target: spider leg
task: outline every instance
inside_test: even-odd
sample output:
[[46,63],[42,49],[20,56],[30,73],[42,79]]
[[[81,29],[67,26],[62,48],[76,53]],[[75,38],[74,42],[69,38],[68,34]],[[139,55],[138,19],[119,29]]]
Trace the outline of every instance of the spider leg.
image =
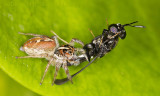
[[51,64],[53,60],[53,57],[48,63],[45,70],[44,74],[41,80],[40,85],[42,84],[45,76],[47,72],[49,67]]
[[75,42],[81,45],[82,45],[83,48],[84,44],[81,40],[74,38],[72,38],[72,39],[69,44],[69,45],[74,46],[74,44]]
[[24,35],[28,35],[38,37],[44,36],[45,35],[34,34],[30,33],[26,33],[18,32],[20,34]]
[[57,36],[53,36],[51,37],[55,40],[56,44],[56,48],[60,47],[59,46],[59,42]]
[[71,82],[73,84],[72,78],[70,74],[69,75],[69,71],[67,65],[68,64],[63,64],[63,67],[68,78]]
[[43,56],[29,56],[17,57],[16,55],[16,59],[19,58],[46,58]]
[[70,45],[74,45],[75,42],[79,43],[80,45],[84,46],[84,43],[80,40],[73,38],[70,43],[69,43],[58,36],[55,32],[51,30],[52,33],[59,39],[63,42]]
[[53,80],[52,85],[53,86],[57,76],[59,70],[61,66],[61,64],[59,63],[55,65],[55,71]]
[[[94,58],[92,59],[94,60],[91,61],[84,67],[80,70],[74,74],[73,73],[72,78],[77,75],[81,72],[87,67],[91,64],[94,62],[92,61],[94,61],[100,56],[98,55]],[[68,78],[65,78],[61,79],[56,79],[55,84],[60,85],[64,84],[65,83],[69,80]]]

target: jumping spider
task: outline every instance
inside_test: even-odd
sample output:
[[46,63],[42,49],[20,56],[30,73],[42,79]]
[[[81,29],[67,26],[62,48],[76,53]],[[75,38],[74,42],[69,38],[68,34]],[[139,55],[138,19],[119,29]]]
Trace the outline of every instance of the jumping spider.
[[[73,65],[77,65],[84,61],[88,60],[87,55],[86,57],[85,50],[82,48],[77,48],[73,47],[75,42],[79,43],[80,45],[84,46],[83,42],[77,39],[72,39],[70,43],[67,42],[59,37],[55,32],[51,31],[51,32],[56,35],[52,37],[51,38],[47,36],[35,34],[27,33],[23,33],[19,32],[19,34],[34,36],[34,37],[30,39],[25,43],[24,44],[20,49],[20,50],[25,52],[29,55],[28,56],[18,57],[16,58],[45,58],[49,61],[47,65],[43,76],[40,83],[41,85],[42,83],[50,65],[56,66],[55,67],[55,71],[52,85],[53,85],[56,79],[57,74],[61,66],[65,70],[65,74],[66,72],[68,78],[71,82],[72,84],[72,78],[69,73],[68,67],[66,66]],[[67,44],[65,45],[59,46],[59,43],[57,38],[58,38],[65,43]]]

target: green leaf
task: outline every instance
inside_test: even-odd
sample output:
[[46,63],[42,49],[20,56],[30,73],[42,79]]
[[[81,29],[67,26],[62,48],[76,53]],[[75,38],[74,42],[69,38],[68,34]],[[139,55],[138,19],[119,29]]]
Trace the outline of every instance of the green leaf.
[[[159,28],[159,19],[160,15],[159,11],[160,7],[159,8],[160,1],[156,0],[148,1],[143,0],[143,1],[136,0],[132,1],[126,0],[121,1],[117,0],[82,0],[78,1],[70,0],[49,0],[45,1],[41,0],[1,0],[0,7],[0,43],[1,41],[0,50],[0,67],[10,76],[18,82],[29,89],[39,94],[43,95],[66,96],[76,95],[80,96],[85,95],[97,95],[104,96],[108,95],[137,96],[142,96],[140,95],[149,96],[160,96],[160,63],[160,52],[159,50],[160,46],[159,41],[160,43],[159,35],[160,37]],[[19,32],[40,34],[50,36],[54,35],[49,30],[54,30],[59,36],[69,42],[73,38],[77,38],[83,41],[85,44],[90,43],[93,38],[88,29],[92,30],[95,36],[97,36],[101,34],[104,28],[107,28],[106,18],[108,20],[109,24],[116,23],[126,24],[135,21],[139,21],[139,25],[143,25],[147,27],[144,29],[140,28],[126,27],[127,35],[125,40],[119,40],[118,44],[115,49],[105,56],[103,58],[99,59],[73,79],[74,85],[69,82],[63,85],[57,85],[51,86],[52,81],[54,72],[54,67],[50,67],[42,85],[39,84],[48,61],[44,59],[35,59],[31,58],[25,59],[16,59],[15,56],[26,56],[26,54],[18,49],[29,39],[33,37],[29,36],[25,36],[17,33]],[[69,67],[70,73],[72,74],[76,72],[88,63],[85,62],[78,66],[73,66]],[[66,77],[65,72],[61,69],[58,75],[58,78],[62,78]],[[61,41],[60,44],[64,44]]]
[[36,94],[28,89],[24,87],[11,78],[4,72],[0,69],[0,79],[1,77],[0,82],[0,91],[1,89],[0,95],[3,96],[13,96],[11,95],[18,96],[38,96],[40,95]]

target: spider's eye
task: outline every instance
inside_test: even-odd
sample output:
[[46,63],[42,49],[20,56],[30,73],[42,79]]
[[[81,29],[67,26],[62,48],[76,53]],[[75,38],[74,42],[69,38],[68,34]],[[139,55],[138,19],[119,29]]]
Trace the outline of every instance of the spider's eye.
[[110,31],[114,33],[117,33],[118,31],[118,29],[116,27],[112,26],[111,28],[110,26]]

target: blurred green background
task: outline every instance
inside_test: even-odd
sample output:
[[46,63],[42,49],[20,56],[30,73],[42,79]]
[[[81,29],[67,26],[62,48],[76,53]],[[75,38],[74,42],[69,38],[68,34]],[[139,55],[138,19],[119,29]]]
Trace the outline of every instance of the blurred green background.
[[[74,95],[79,96],[98,96],[96,95],[105,96],[160,96],[160,91],[160,54],[159,47],[160,49],[159,38],[160,34],[159,30],[160,20],[159,21],[160,13],[160,1],[156,0],[92,0],[44,0],[0,0],[0,69],[0,96],[32,96],[39,95],[70,96]],[[144,29],[140,28],[126,27],[127,35],[126,39],[120,40],[115,49],[101,59],[99,59],[73,79],[74,84],[68,83],[59,86],[57,85],[51,86],[54,71],[54,67],[50,67],[43,84],[39,84],[47,63],[46,59],[15,59],[15,56],[23,56],[27,55],[19,50],[20,46],[27,40],[32,37],[18,34],[18,32],[41,34],[50,36],[54,35],[49,30],[53,30],[64,39],[69,42],[73,38],[77,38],[83,41],[85,44],[90,42],[93,38],[88,29],[91,29],[96,36],[100,35],[103,29],[107,27],[106,18],[109,24],[115,23],[119,23],[123,24],[130,23],[134,21],[139,21],[138,25],[143,25],[147,27]],[[78,66],[73,66],[69,67],[70,73],[73,74],[87,64],[87,61]],[[67,77],[61,68],[57,78]],[[60,44],[64,44],[61,41]]]

